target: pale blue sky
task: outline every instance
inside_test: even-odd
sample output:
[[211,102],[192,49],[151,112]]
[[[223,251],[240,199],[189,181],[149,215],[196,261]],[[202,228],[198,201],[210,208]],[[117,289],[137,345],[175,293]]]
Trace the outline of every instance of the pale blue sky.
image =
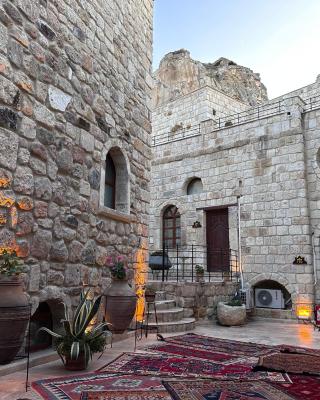
[[222,56],[231,59],[237,63],[248,67],[261,74],[262,82],[267,86],[269,99],[314,82],[320,71],[320,0],[155,0],[154,21],[154,70],[158,67],[160,59],[168,52],[184,48],[188,49],[191,53],[192,58],[205,62],[212,62]]

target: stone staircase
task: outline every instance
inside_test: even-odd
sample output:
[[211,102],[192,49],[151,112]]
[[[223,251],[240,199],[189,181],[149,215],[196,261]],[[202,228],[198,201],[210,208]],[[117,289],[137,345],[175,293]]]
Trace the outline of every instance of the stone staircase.
[[[184,312],[183,308],[177,306],[174,298],[169,294],[164,291],[157,291],[156,298],[156,307],[157,311],[158,327],[159,333],[171,333],[189,331],[195,329],[195,318],[187,318],[184,316]],[[155,313],[152,305],[150,305],[149,327],[156,327],[155,318]]]

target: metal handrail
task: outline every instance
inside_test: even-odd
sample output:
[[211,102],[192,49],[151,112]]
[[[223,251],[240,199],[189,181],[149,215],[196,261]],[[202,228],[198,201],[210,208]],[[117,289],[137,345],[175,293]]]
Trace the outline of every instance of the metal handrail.
[[[239,282],[240,273],[238,259],[238,251],[231,249],[226,250],[222,249],[214,250],[208,250],[206,246],[196,245],[182,246],[178,245],[173,248],[169,248],[165,246],[160,250],[151,250],[148,262],[149,268],[149,275],[151,279],[165,281],[169,279],[176,281],[194,281],[196,277],[196,265],[201,265],[205,268],[204,276],[204,280],[208,281],[229,279],[228,280]],[[150,258],[153,254],[157,254],[158,259],[162,254],[162,265],[157,264],[156,269],[153,265],[153,260],[150,268]],[[208,269],[208,258],[214,257],[216,265],[220,263],[220,268],[216,267],[214,271]]]

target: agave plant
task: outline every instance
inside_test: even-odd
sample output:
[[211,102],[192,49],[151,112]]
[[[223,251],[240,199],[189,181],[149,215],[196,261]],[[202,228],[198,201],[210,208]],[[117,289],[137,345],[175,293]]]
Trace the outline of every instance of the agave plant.
[[77,360],[81,354],[84,356],[85,364],[86,366],[94,353],[103,351],[106,343],[106,336],[111,334],[111,332],[105,329],[109,324],[102,322],[91,328],[90,323],[96,315],[101,304],[102,296],[92,299],[89,297],[90,289],[86,290],[88,291],[83,290],[80,295],[80,301],[73,318],[71,318],[65,305],[65,319],[62,321],[64,330],[64,334],[57,333],[45,327],[40,328],[39,331],[44,331],[50,334],[54,339],[55,347],[64,364],[68,359]]

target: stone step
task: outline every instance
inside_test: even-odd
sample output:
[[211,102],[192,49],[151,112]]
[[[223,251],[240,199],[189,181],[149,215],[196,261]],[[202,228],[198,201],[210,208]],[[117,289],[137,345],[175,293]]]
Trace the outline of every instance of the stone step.
[[164,291],[157,291],[156,294],[156,301],[159,301],[166,300],[166,292]]
[[[182,332],[189,331],[195,329],[195,325],[196,321],[195,318],[184,318],[180,320],[173,322],[166,322],[158,323],[158,332],[161,333],[169,333]],[[152,328],[152,327],[156,327],[156,323],[149,323],[149,327]]]
[[176,306],[176,302],[173,300],[158,300],[160,301],[156,301],[156,306],[157,310],[165,310],[174,308]]
[[[181,320],[184,316],[184,312],[183,308],[176,307],[171,309],[159,310],[157,308],[157,316],[158,322],[173,322]],[[151,322],[155,322],[155,310],[154,312],[152,305],[149,312],[149,321]]]

